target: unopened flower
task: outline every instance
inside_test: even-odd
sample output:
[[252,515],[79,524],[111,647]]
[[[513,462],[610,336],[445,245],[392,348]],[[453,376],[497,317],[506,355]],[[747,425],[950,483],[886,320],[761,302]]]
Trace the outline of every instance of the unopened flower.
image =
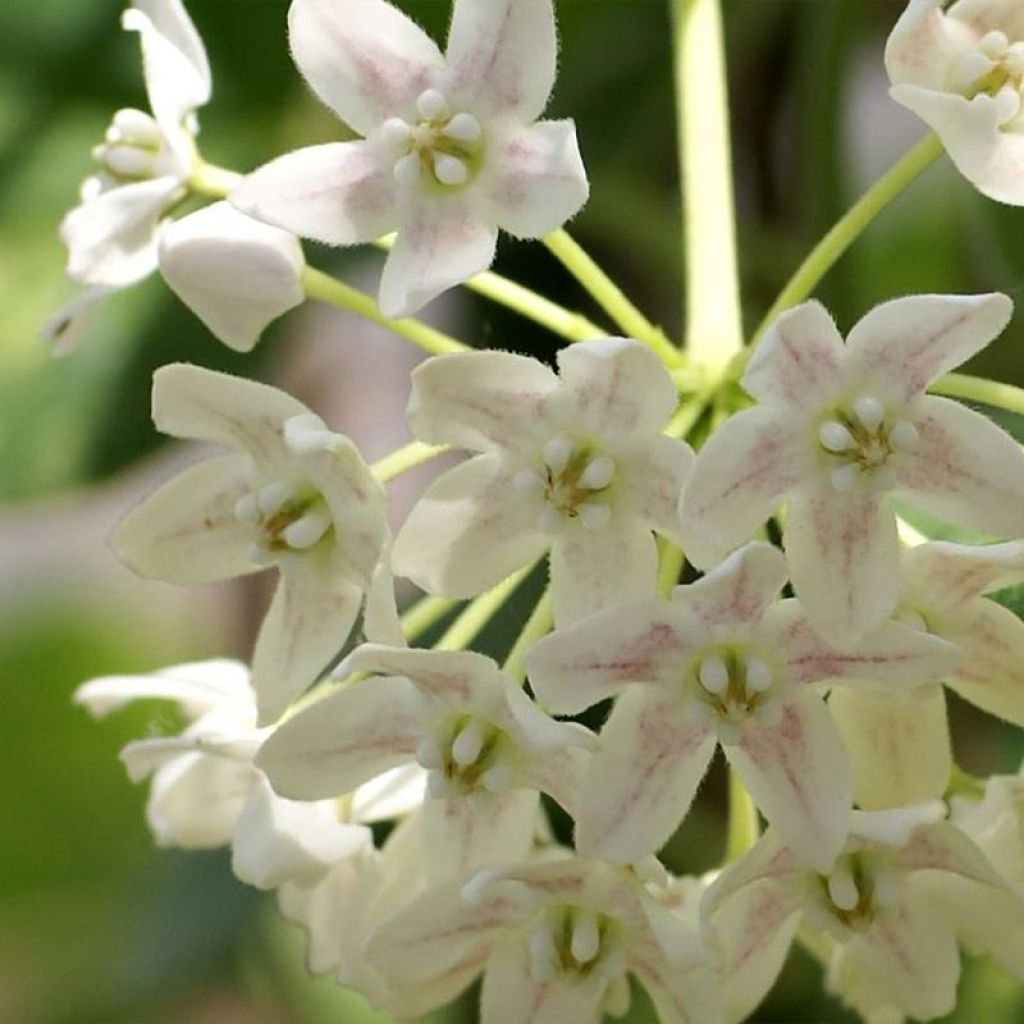
[[680,513],[691,535],[687,553],[704,567],[747,539],[757,527],[785,504],[784,540],[794,587],[816,627],[834,643],[851,643],[893,613],[899,594],[899,546],[890,493],[945,521],[999,536],[1024,536],[1024,455],[1015,441],[985,417],[949,399],[924,394],[930,383],[986,346],[1006,325],[1013,305],[1005,295],[915,296],[882,303],[858,322],[845,345],[823,306],[812,301],[780,316],[757,348],[743,376],[743,387],[761,403],[728,419],[703,448],[684,490]]
[[[697,935],[681,919],[658,905],[632,870],[571,856],[483,872],[464,887],[452,883],[427,892],[388,920],[371,939],[367,954],[385,977],[395,979],[393,999],[385,1005],[403,1017],[423,1014],[454,997],[483,971],[480,1024],[526,1019],[535,1024],[598,1024],[605,1013],[621,1016],[629,1007],[629,974],[634,975],[652,999],[661,1024],[722,1024],[718,985]],[[404,985],[418,985],[417,999],[402,998]]]
[[262,748],[258,761],[280,794],[299,800],[312,800],[350,790],[399,765],[418,762],[428,773],[428,797],[422,812],[429,875],[433,878],[462,877],[482,866],[525,857],[536,833],[540,791],[548,793],[572,813],[592,734],[582,726],[550,720],[490,659],[476,653],[394,648],[368,644],[357,649],[338,669],[341,674],[366,670],[387,675],[357,683],[308,707],[284,723]]
[[164,485],[124,518],[111,538],[115,550],[130,567],[144,577],[186,584],[211,582],[277,565],[282,577],[257,640],[252,673],[262,721],[274,720],[297,694],[318,676],[343,647],[381,554],[386,532],[384,493],[349,438],[329,431],[318,417],[289,395],[262,384],[184,364],[161,367],[154,376],[153,415],[157,427],[170,435],[222,444],[235,452],[201,462]]
[[1016,205],[1024,205],[1024,175],[1021,171],[1024,149],[1022,94],[1024,87],[1024,9],[1013,0],[959,0],[944,10],[941,0],[911,0],[889,37],[885,57],[893,98],[923,119],[938,135],[955,165],[981,192],[996,200]]
[[851,802],[850,770],[840,737],[814,684],[870,681],[911,688],[948,670],[958,654],[952,645],[891,621],[847,651],[823,642],[809,625],[809,613],[795,600],[774,601],[786,578],[785,558],[772,546],[755,542],[742,548],[698,582],[676,588],[671,600],[649,599],[612,608],[538,642],[525,658],[532,686],[553,713],[572,714],[621,692],[604,728],[588,774],[575,838],[581,853],[627,863],[637,860],[665,843],[685,815],[718,743],[766,816],[805,864],[828,865],[846,840]]
[[301,273],[305,265],[301,246],[293,235],[240,214],[227,202],[219,202],[164,226],[158,244],[160,270],[167,284],[220,341],[239,351],[251,351],[263,330],[275,319],[304,301]]
[[670,376],[652,351],[632,340],[611,338],[563,348],[558,354],[559,375],[535,359],[503,352],[469,353],[431,358],[415,370],[408,416],[413,433],[422,440],[467,448],[480,453],[437,479],[410,514],[396,539],[392,567],[430,592],[455,597],[477,595],[549,550],[555,619],[561,625],[629,597],[652,594],[658,565],[653,531],[679,540],[676,499],[693,457],[689,445],[661,433],[676,407],[677,393]]
[[518,237],[536,238],[560,226],[584,204],[589,190],[571,120],[538,121],[553,87],[556,69],[556,32],[552,0],[455,0],[446,56],[406,15],[382,0],[293,0],[289,13],[290,43],[297,64],[316,94],[363,139],[306,148],[277,159],[248,177],[230,198],[242,211],[303,236],[340,246],[366,242],[398,230],[381,282],[379,304],[386,316],[408,315],[444,290],[487,268],[492,261],[499,227]]

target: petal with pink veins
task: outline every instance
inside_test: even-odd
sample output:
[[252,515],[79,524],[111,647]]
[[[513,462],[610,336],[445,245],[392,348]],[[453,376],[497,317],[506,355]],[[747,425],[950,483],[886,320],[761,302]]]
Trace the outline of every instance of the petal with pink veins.
[[903,563],[911,598],[926,607],[943,611],[954,611],[974,598],[1024,581],[1024,541],[1013,541],[999,544],[971,545],[932,541],[905,550]]

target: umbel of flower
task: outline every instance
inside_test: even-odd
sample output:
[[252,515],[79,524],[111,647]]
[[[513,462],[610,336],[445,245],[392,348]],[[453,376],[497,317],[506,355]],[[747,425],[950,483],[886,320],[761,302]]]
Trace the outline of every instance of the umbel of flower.
[[[370,960],[392,984],[395,995],[384,1005],[402,1018],[422,1015],[452,999],[483,971],[480,1024],[598,1024],[606,1013],[621,1017],[629,1008],[629,973],[635,976],[651,997],[661,1024],[723,1024],[718,985],[696,933],[653,899],[632,869],[565,856],[483,872],[468,884],[453,883],[430,890],[385,922],[371,939],[367,951]],[[412,999],[402,991],[416,985]]]
[[610,609],[539,641],[525,659],[536,694],[555,713],[572,714],[621,692],[602,733],[587,776],[575,840],[582,854],[628,863],[637,861],[664,844],[684,817],[719,741],[768,820],[784,835],[805,864],[828,866],[847,838],[851,800],[850,768],[837,730],[814,683],[853,684],[866,680],[906,689],[948,672],[958,655],[954,646],[894,622],[886,623],[851,650],[838,650],[816,636],[799,601],[773,601],[786,579],[785,557],[769,544],[751,542],[695,584],[677,587],[671,600],[651,598]]
[[944,11],[941,0],[911,0],[889,37],[884,57],[894,99],[923,119],[938,135],[955,165],[981,192],[1000,202],[1024,205],[1024,145],[1022,99],[1024,84],[1024,7],[1015,0],[958,0]]
[[560,226],[583,205],[589,192],[572,121],[538,121],[553,87],[556,69],[556,31],[552,0],[455,0],[446,56],[409,18],[383,0],[293,0],[289,15],[290,45],[297,64],[315,93],[363,139],[306,148],[279,158],[249,176],[230,198],[242,211],[303,236],[336,245],[368,242],[397,229],[398,235],[383,272],[379,305],[387,316],[409,315],[444,290],[487,268],[493,259],[499,227],[518,237],[536,238]]
[[[902,583],[896,614],[898,620],[958,645],[964,655],[945,680],[957,694],[977,706],[1018,726],[1024,726],[1024,625],[1013,612],[982,595],[1024,580],[1024,542],[986,545],[965,545],[933,541],[903,550]],[[943,688],[937,684],[903,694],[835,690],[828,703],[853,760],[855,801],[864,809],[877,809],[943,796],[948,786],[952,764]]]
[[396,538],[392,567],[433,593],[462,598],[480,593],[549,550],[555,620],[560,626],[626,598],[653,592],[658,562],[652,530],[679,541],[676,499],[693,457],[689,445],[661,433],[675,409],[678,394],[668,372],[648,348],[630,339],[611,338],[563,348],[558,354],[559,375],[533,358],[495,351],[434,357],[414,371],[408,417],[413,433],[422,440],[466,448],[480,453],[437,479],[414,508]]
[[747,538],[785,503],[784,542],[794,587],[817,629],[834,643],[851,643],[891,614],[898,601],[900,581],[899,545],[890,493],[943,520],[996,536],[1024,536],[1024,455],[1014,440],[985,417],[953,401],[924,393],[931,382],[982,349],[1005,327],[1013,306],[1007,296],[913,296],[880,304],[857,323],[845,344],[821,304],[812,301],[782,315],[761,342],[743,375],[743,386],[760,404],[728,419],[703,448],[681,498],[681,516],[691,536],[687,553],[704,567]]
[[360,682],[305,709],[281,725],[263,747],[257,760],[279,793],[300,800],[318,799],[350,790],[399,765],[417,762],[429,772],[428,798],[422,812],[428,877],[435,880],[453,876],[462,878],[483,865],[524,858],[532,845],[538,822],[540,790],[549,794],[571,813],[576,811],[577,793],[593,735],[580,725],[552,721],[488,658],[475,652],[407,649],[368,644],[357,649],[338,669],[341,674],[359,671],[389,673],[382,678]]
[[[770,828],[750,852],[726,870],[705,894],[701,912],[714,926],[718,913],[739,914],[727,932],[735,942],[724,950],[723,969],[727,977],[744,977],[734,969],[762,947],[773,946],[777,970],[760,975],[761,991],[747,993],[747,1005],[756,1005],[782,965],[788,945],[775,942],[780,932],[792,937],[797,921],[819,938],[829,966],[828,985],[870,1020],[934,1019],[954,1009],[960,961],[956,934],[959,924],[936,895],[951,884],[964,884],[974,894],[996,894],[1021,917],[1024,906],[977,846],[953,824],[941,820],[941,803],[877,812],[854,812],[850,840],[839,857],[825,872],[807,870],[798,851],[785,844],[776,828]],[[992,928],[986,936],[987,950],[998,946],[1003,937]],[[744,976],[753,984],[754,974]]]
[[282,577],[256,643],[252,682],[258,696],[261,721],[272,721],[337,655],[351,629],[381,553],[386,531],[384,493],[349,438],[333,433],[301,403],[273,387],[188,365],[177,364],[161,368],[154,376],[153,419],[159,429],[173,436],[208,441],[235,449],[233,453],[203,461],[164,485],[125,517],[112,536],[112,544],[122,560],[142,576],[183,584],[205,583],[277,566]]

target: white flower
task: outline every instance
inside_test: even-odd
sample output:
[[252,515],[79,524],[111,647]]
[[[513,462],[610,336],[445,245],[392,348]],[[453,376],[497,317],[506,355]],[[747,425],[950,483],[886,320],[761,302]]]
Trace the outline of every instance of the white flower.
[[929,383],[982,349],[1005,327],[1013,305],[1006,296],[994,294],[978,296],[915,296],[883,303],[858,321],[845,344],[821,304],[810,302],[780,316],[762,341],[744,373],[743,385],[761,404],[734,416],[709,438],[684,489],[680,514],[692,535],[688,554],[704,567],[741,542],[785,503],[785,542],[793,585],[817,628],[836,644],[853,641],[893,613],[899,590],[899,546],[889,492],[941,519],[994,535],[1024,536],[1024,455],[1015,441],[983,416],[951,400],[923,394]]
[[169,286],[219,340],[239,351],[251,351],[263,330],[275,319],[305,300],[301,277],[305,264],[301,247],[294,236],[240,214],[227,202],[219,202],[162,227],[158,245],[160,272]]
[[893,98],[923,119],[938,135],[956,166],[981,192],[997,200],[1016,205],[1024,204],[1024,145],[1022,99],[1024,84],[1024,8],[1014,0],[959,0],[943,11],[941,0],[911,0],[889,37],[885,58]]
[[523,238],[536,238],[560,226],[583,205],[589,191],[571,120],[538,121],[553,87],[556,68],[556,32],[552,0],[455,0],[446,56],[411,20],[384,0],[293,0],[289,15],[290,43],[297,64],[316,94],[363,139],[311,147],[280,157],[248,177],[230,198],[242,211],[303,236],[339,246],[371,241],[396,229],[399,235],[386,263],[380,290],[379,306],[387,316],[406,316],[448,288],[487,268],[493,259],[498,228]]
[[785,560],[777,548],[752,542],[696,583],[675,588],[672,600],[650,599],[610,609],[537,642],[525,660],[537,696],[555,713],[572,714],[621,692],[601,735],[585,784],[575,841],[583,854],[629,863],[661,847],[683,819],[719,741],[760,808],[806,864],[829,865],[846,840],[851,802],[850,770],[842,742],[814,684],[874,681],[902,687],[915,686],[948,670],[958,654],[953,646],[891,621],[850,650],[839,650],[819,640],[797,600],[773,601],[786,579]]
[[719,1024],[724,1020],[719,1003],[718,986],[696,933],[653,900],[632,870],[566,856],[482,873],[461,889],[455,883],[433,889],[390,918],[371,939],[367,955],[387,979],[393,979],[394,996],[385,1005],[401,1017],[423,1014],[456,996],[483,970],[480,1024],[597,1024],[605,1013],[621,1016],[629,1007],[628,974],[634,975],[652,998],[661,1024]]
[[[1024,542],[977,546],[932,542],[905,549],[902,558],[902,584],[896,615],[898,620],[958,645],[964,655],[945,680],[952,689],[968,701],[1019,726],[1024,726],[1024,625],[1014,613],[981,595],[1024,580]],[[948,786],[952,762],[943,688],[934,684],[906,694],[834,691],[828,703],[852,758],[855,800],[863,809],[880,809],[944,795]]]
[[[823,946],[830,951],[829,986],[869,1014],[894,1010],[925,1021],[952,1011],[960,966],[955,927],[936,900],[934,892],[961,880],[977,893],[992,892],[1022,913],[1024,907],[974,843],[952,823],[941,821],[941,803],[879,812],[854,812],[849,845],[826,871],[818,873],[801,866],[799,853],[786,845],[776,828],[770,828],[750,852],[725,871],[706,893],[702,910],[714,926],[720,912],[727,912],[731,901],[741,900],[746,921],[732,920],[728,933],[738,944],[727,952],[724,970],[728,976],[740,957],[754,953],[753,945],[778,943],[779,930],[792,937],[797,921],[824,938]],[[752,1006],[764,992],[749,992]]]
[[111,538],[115,550],[130,567],[144,577],[186,584],[211,582],[277,565],[282,577],[256,643],[252,683],[259,697],[261,721],[274,720],[297,694],[327,667],[344,645],[381,554],[386,532],[384,492],[348,438],[328,431],[321,420],[289,395],[265,385],[187,365],[164,366],[154,375],[153,412],[156,427],[173,436],[203,440],[227,446],[236,452],[201,462],[164,485],[124,518]]
[[462,877],[482,866],[525,857],[534,839],[540,806],[538,790],[548,793],[572,813],[592,733],[579,725],[552,721],[488,658],[474,652],[402,649],[368,644],[357,649],[338,669],[342,673],[361,671],[389,673],[385,677],[360,682],[301,711],[282,725],[262,748],[258,761],[279,793],[293,799],[311,800],[350,790],[399,765],[417,762],[430,773],[423,822],[428,875],[433,878]]
[[561,625],[620,600],[653,593],[658,559],[652,529],[678,540],[677,496],[693,457],[686,443],[662,434],[678,399],[673,381],[655,355],[637,341],[611,338],[566,347],[558,352],[559,375],[535,359],[502,352],[456,354],[431,358],[415,370],[408,416],[412,430],[421,440],[467,448],[481,453],[438,478],[414,508],[396,539],[392,567],[430,592],[460,598],[480,593],[549,550],[555,619]]

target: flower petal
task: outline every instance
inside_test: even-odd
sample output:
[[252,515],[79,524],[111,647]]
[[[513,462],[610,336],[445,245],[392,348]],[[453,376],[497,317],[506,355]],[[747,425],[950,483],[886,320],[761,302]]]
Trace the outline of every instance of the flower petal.
[[820,870],[828,870],[849,835],[852,783],[850,764],[835,725],[821,699],[810,693],[785,703],[778,726],[765,726],[750,718],[743,724],[737,744],[724,746],[726,756],[740,774],[757,805],[802,860]]
[[799,877],[804,867],[799,856],[785,841],[777,828],[769,827],[751,849],[738,860],[724,869],[706,891],[701,900],[700,913],[703,920],[711,919],[736,896],[748,887],[762,881],[769,880],[791,889],[795,898],[802,899],[802,893],[792,887],[794,882],[799,884]]
[[549,545],[549,538],[539,529],[540,500],[515,487],[515,468],[495,452],[475,457],[438,477],[411,511],[396,538],[392,553],[392,569],[399,575],[406,576],[430,593],[454,597],[471,597],[502,581],[513,571],[539,558]]
[[648,596],[654,592],[657,574],[657,547],[652,533],[646,525],[632,521],[616,522],[614,512],[612,522],[603,528],[591,529],[579,523],[573,523],[552,542],[550,558],[551,588],[555,625],[561,628],[620,602]]
[[89,286],[79,290],[53,314],[49,317],[40,329],[40,336],[51,345],[55,356],[63,356],[74,350],[87,328],[97,307],[107,298],[122,289],[116,287],[100,286]]
[[545,404],[559,387],[558,378],[546,365],[533,358],[502,351],[484,351],[437,356],[424,361],[411,374],[412,387],[407,413],[410,429],[418,439],[432,443],[445,443],[473,450],[509,449],[518,450],[531,441],[538,420],[543,417]]
[[[308,147],[278,157],[249,174],[230,194],[230,203],[244,214],[304,237],[335,245],[349,245],[373,240],[395,229],[399,223],[398,191],[391,162],[378,142],[359,140]],[[333,5],[319,4],[317,9],[330,10]]]
[[163,485],[124,517],[111,536],[110,543],[120,559],[137,574],[145,578],[183,584],[207,583],[256,571],[264,567],[250,563],[248,552],[251,541],[250,529],[238,520],[234,512],[235,504],[249,491],[251,471],[248,458],[237,455],[226,455],[206,460],[186,470]]
[[661,434],[657,434],[649,438],[638,439],[627,447],[618,449],[616,453],[621,477],[621,489],[616,497],[618,508],[627,514],[634,515],[660,534],[683,546],[685,539],[679,514],[679,497],[686,479],[694,463],[694,452],[686,442]]
[[285,563],[279,583],[260,630],[254,650],[252,684],[257,695],[260,724],[272,723],[286,710],[292,701],[329,667],[344,645],[359,612],[362,596],[360,588],[347,579],[312,570],[312,566]]
[[[1013,311],[1013,303],[1006,295],[995,293],[983,295],[917,295],[896,299],[876,306],[855,325],[848,336],[847,345],[850,374],[862,376],[869,385],[875,385],[896,401],[907,401],[922,393],[928,384],[982,350],[1004,330]],[[921,450],[927,446],[922,439]]]
[[940,0],[911,0],[889,35],[885,50],[885,66],[892,84],[907,83],[938,90],[946,89],[952,62],[975,44],[977,40],[970,31],[966,31],[961,18],[944,16]]
[[865,810],[889,808],[943,796],[949,783],[952,761],[944,697],[941,686],[927,686],[904,692],[867,692],[848,687],[835,687],[831,693],[828,706],[852,762],[854,800]]
[[780,315],[772,324],[753,353],[742,379],[743,388],[762,402],[785,405],[789,409],[815,407],[832,398],[840,378],[840,367],[844,358],[843,341],[830,314],[818,301],[809,301]]
[[686,814],[716,747],[715,735],[705,727],[690,723],[682,713],[679,698],[640,686],[620,697],[601,733],[601,745],[593,757],[583,799],[583,810],[577,821],[576,842],[581,854],[621,863],[633,863],[655,851],[666,842]]
[[[947,17],[967,26],[980,36],[993,29],[997,28],[1006,32],[1012,40],[1024,38],[1024,12],[1015,0],[957,0],[947,9]],[[975,35],[968,36],[974,42]]]
[[397,606],[394,577],[390,567],[390,540],[386,540],[382,547],[381,560],[375,568],[366,594],[363,615],[363,633],[366,641],[391,646],[404,646],[407,641]]
[[963,658],[947,679],[948,684],[961,696],[982,709],[1024,728],[1024,623],[1010,610],[991,601],[982,599],[970,602],[953,627],[939,626],[942,636],[959,645],[963,651]]
[[444,58],[435,44],[418,26],[394,6],[381,0],[294,0],[289,11],[289,42],[296,64],[314,91],[341,119],[362,135],[367,135],[390,116],[410,117],[415,113],[415,98],[431,84],[433,76],[444,67]]
[[388,771],[361,785],[352,795],[352,818],[356,821],[370,823],[407,816],[422,805],[427,775],[418,764],[406,764]]
[[900,487],[907,500],[937,518],[986,533],[1015,537],[1024,535],[1024,455],[1016,441],[984,416],[949,399],[927,395],[921,402],[915,425],[920,436],[916,446],[905,453],[897,467]]
[[657,1020],[662,1024],[724,1024],[725,1018],[721,1005],[721,997],[724,991],[720,978],[706,963],[677,964],[651,946],[634,946],[629,959],[629,967],[646,990],[657,1012]]
[[475,210],[458,195],[422,199],[410,217],[402,223],[393,247],[387,257],[380,285],[379,308],[385,316],[394,318],[410,316],[443,292],[488,269],[494,258],[497,236],[497,227],[483,221]]
[[682,493],[680,508],[688,558],[702,568],[709,568],[727,552],[749,539],[757,528],[775,512],[788,492],[802,480],[799,433],[789,419],[768,408],[753,408],[734,415],[712,434],[696,459]]
[[263,745],[256,762],[267,774],[278,793],[291,799],[306,800],[333,797],[354,791],[358,786],[392,768],[413,760],[419,734],[422,699],[408,681],[400,678],[382,678],[362,682],[318,702],[297,714],[278,727]]
[[982,851],[960,828],[948,821],[940,821],[915,828],[906,845],[895,854],[894,863],[900,869],[913,872],[924,871],[937,871],[952,874],[1002,890],[1011,888],[1009,883],[994,867]]
[[843,645],[859,639],[889,616],[896,605],[899,587],[899,545],[894,514],[885,497],[861,489],[842,493],[827,484],[810,493],[795,496],[789,501],[784,539],[793,586],[815,628],[828,640]]
[[77,283],[114,288],[122,288],[140,281],[157,268],[157,228],[164,211],[182,187],[177,177],[164,177],[118,186],[82,203],[67,214],[60,227],[60,236],[69,251],[67,274]]
[[515,119],[524,123],[536,120],[544,110],[555,81],[557,41],[553,0],[457,0],[454,6],[446,54],[450,70],[453,96],[473,105],[472,109],[487,115],[514,115]]
[[983,194],[999,202],[1017,206],[1024,205],[1024,184],[1020,171],[1024,158],[1024,140],[1017,130],[1004,129],[998,133],[998,141],[990,160],[984,172],[973,179],[973,184]]
[[580,427],[598,435],[617,439],[630,434],[660,433],[674,412],[678,401],[678,394],[670,376],[659,358],[646,346],[632,339],[611,337],[561,348],[557,355],[560,378],[572,394]]
[[980,595],[1019,583],[1024,582],[1024,541],[1013,541],[1000,544],[972,545],[933,541],[907,549],[904,554],[903,564],[912,600],[918,600],[926,607],[943,611],[955,611]]
[[527,239],[538,238],[560,227],[577,213],[586,202],[589,194],[589,184],[578,146],[575,124],[572,120],[541,121],[525,127],[511,126],[502,133],[485,169],[487,175],[484,185],[489,205],[498,226],[515,237]]

